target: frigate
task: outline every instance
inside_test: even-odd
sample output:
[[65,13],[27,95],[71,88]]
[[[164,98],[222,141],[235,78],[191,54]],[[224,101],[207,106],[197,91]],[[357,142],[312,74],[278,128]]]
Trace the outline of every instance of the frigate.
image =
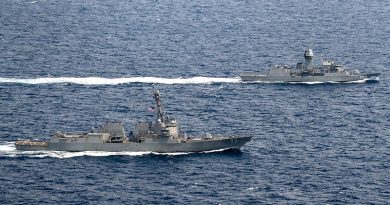
[[152,110],[156,113],[156,119],[153,121],[136,123],[135,130],[126,135],[124,127],[122,122],[109,122],[93,131],[84,133],[63,133],[57,132],[47,141],[41,141],[27,140],[17,141],[15,144],[17,150],[32,151],[48,150],[59,151],[70,151],[74,152],[81,151],[97,151],[120,152],[126,151],[137,152],[151,152],[164,153],[187,152],[199,152],[232,149],[239,149],[247,142],[251,140],[251,136],[214,136],[210,134],[199,137],[188,137],[180,131],[178,121],[165,113],[160,99],[160,92],[154,89],[154,98],[157,106]]
[[356,69],[347,69],[342,65],[337,64],[330,60],[323,60],[322,65],[316,66],[313,65],[313,57],[314,57],[312,49],[307,49],[304,54],[304,62],[297,63],[295,67],[287,66],[288,65],[280,66],[277,65],[268,70],[266,74],[255,72],[246,72],[240,73],[240,77],[242,81],[247,82],[259,81],[262,82],[347,82],[367,80],[378,80],[380,73],[375,73],[365,74],[361,73]]

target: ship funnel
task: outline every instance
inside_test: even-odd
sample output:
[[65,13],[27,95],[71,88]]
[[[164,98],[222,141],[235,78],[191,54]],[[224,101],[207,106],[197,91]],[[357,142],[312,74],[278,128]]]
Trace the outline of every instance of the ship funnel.
[[313,53],[312,49],[307,49],[304,54],[305,64],[304,68],[307,69],[312,68],[313,64],[312,62],[313,60]]

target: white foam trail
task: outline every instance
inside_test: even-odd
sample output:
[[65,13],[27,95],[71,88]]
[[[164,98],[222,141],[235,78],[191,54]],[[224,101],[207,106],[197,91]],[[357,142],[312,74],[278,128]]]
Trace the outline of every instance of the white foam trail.
[[[56,77],[34,78],[0,78],[0,84],[4,83],[27,84],[61,84],[68,83],[86,85],[113,85],[135,83],[158,84],[201,84],[224,83],[243,83],[239,77],[231,78],[223,78],[209,77],[197,76],[199,77],[185,78],[170,78],[148,77],[138,77],[116,78],[87,77]],[[298,84],[306,84],[310,85],[314,84],[333,83],[364,83],[368,81],[379,80],[379,77],[374,79],[368,79],[346,82],[305,82],[277,82],[259,81],[243,82],[246,83],[262,83],[271,84],[275,83]]]
[[3,152],[17,151],[16,150],[15,143],[11,142],[4,142],[0,144],[0,153]]
[[254,191],[260,188],[258,187],[251,187],[244,190],[249,191]]
[[76,152],[54,151],[20,151],[16,150],[15,143],[13,142],[1,142],[0,145],[0,156],[9,157],[18,157],[25,156],[35,158],[42,158],[46,157],[57,158],[68,158],[84,156],[94,156],[98,157],[105,156],[122,155],[129,156],[140,156],[144,155],[151,154],[151,152],[114,152],[92,151]]
[[[183,152],[167,153],[145,152],[116,152],[94,151],[71,152],[61,151],[22,151],[16,150],[15,142],[0,142],[0,157],[20,157],[43,158],[47,157],[54,158],[58,158],[62,159],[69,158],[87,156],[99,157],[114,156],[140,156],[153,154],[154,155],[167,155],[172,156],[183,155],[194,154],[191,152]],[[199,152],[201,153],[206,153],[221,152],[227,149],[222,149],[218,150]]]
[[228,150],[230,148],[225,148],[227,149],[221,149],[208,151],[200,152],[203,153],[208,153],[221,152]]
[[355,81],[345,82],[346,83],[365,83],[370,79],[365,79],[363,80],[359,80]]
[[238,78],[223,78],[207,77],[197,76],[199,77],[185,78],[169,78],[147,77],[138,77],[116,78],[87,77],[61,77],[53,78],[55,77],[37,78],[0,78],[0,83],[7,83],[30,84],[56,84],[69,83],[87,85],[112,85],[134,83],[162,84],[201,84],[224,83],[238,83],[242,81]]

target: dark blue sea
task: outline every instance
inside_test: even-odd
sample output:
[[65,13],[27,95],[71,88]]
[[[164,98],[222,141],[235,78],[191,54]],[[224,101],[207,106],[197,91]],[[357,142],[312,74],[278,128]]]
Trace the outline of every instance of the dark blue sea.
[[[389,204],[390,197],[390,1],[384,0],[329,1],[247,0],[171,0],[105,1],[83,0],[1,0],[0,5],[0,204]],[[160,90],[166,111],[178,119],[182,130],[189,136],[198,136],[207,134],[250,135],[254,138],[239,151],[219,151],[207,153],[170,153],[166,154],[127,152],[116,153],[100,152],[24,152],[15,150],[15,141],[29,139],[48,140],[55,131],[87,131],[108,121],[124,121],[127,132],[133,130],[136,121],[153,119],[153,114],[146,109],[154,104],[152,94],[153,87]],[[303,84],[267,83],[242,83],[237,75],[244,71],[264,71],[273,65],[292,65],[303,60],[304,50],[310,47],[314,50],[316,65],[324,58],[330,58],[339,63],[366,73],[381,73],[379,80],[349,83],[319,83]]]

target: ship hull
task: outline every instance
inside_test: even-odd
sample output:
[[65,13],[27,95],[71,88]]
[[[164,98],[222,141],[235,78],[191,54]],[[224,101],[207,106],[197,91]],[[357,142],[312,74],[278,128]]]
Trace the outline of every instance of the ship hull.
[[240,76],[241,80],[245,82],[253,82],[257,81],[264,82],[350,82],[368,79],[377,77],[381,74],[377,73],[370,74],[364,75],[344,75],[326,74],[319,76],[293,76],[289,74],[287,75],[278,75],[274,76],[268,75],[263,75],[256,73],[250,72],[252,73],[241,73]]
[[250,141],[251,137],[238,137],[236,138],[210,139],[194,140],[189,140],[178,143],[167,143],[155,142],[157,143],[149,142],[150,143],[143,142],[139,143],[135,142],[115,143],[53,143],[49,142],[44,146],[34,144],[24,143],[17,142],[15,145],[17,150],[28,151],[43,151],[47,150],[56,151],[68,151],[72,152],[87,151],[96,151],[119,152],[154,152],[163,153],[186,152],[200,152],[217,150],[226,149],[240,149],[246,142]]

